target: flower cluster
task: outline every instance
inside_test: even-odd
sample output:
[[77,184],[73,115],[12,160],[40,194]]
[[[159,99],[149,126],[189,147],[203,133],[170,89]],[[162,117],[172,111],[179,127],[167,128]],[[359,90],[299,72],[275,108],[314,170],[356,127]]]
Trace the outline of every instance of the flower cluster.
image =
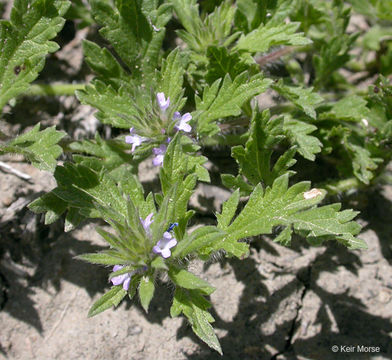
[[[189,112],[182,115],[177,110],[173,115],[172,119],[175,123],[174,128],[177,131],[182,131],[187,133],[191,132],[192,128],[189,122],[192,118],[192,116]],[[140,146],[143,142],[151,140],[147,138],[136,134],[135,129],[132,127],[130,130],[130,135],[126,136],[125,142],[132,145],[131,151],[134,152],[136,147]],[[161,166],[163,162],[164,155],[167,149],[167,144],[162,144],[158,147],[153,148],[153,152],[154,156],[153,163],[154,166]],[[156,96],[157,102],[160,109],[160,113],[164,116],[170,105],[170,99],[168,96],[166,100],[164,92],[159,92]],[[169,136],[166,140],[166,143],[169,143],[171,139]],[[165,129],[162,129],[162,134],[166,133]]]
[[[160,255],[167,260],[171,255],[171,249],[177,245],[177,241],[175,237],[170,233],[176,225],[177,227],[179,223],[172,223],[169,227],[164,233],[162,239],[159,240],[152,250],[154,254]],[[131,272],[115,276],[111,280],[113,285],[122,285],[124,290],[128,291],[132,277],[133,276],[138,273],[146,271],[148,267],[144,267],[139,269],[131,271]],[[144,220],[140,217],[140,221],[144,229],[147,236],[151,236],[151,231],[150,227],[154,220],[152,220],[153,214],[154,213],[150,213]],[[115,265],[112,271],[115,272],[120,270],[125,267],[122,265]]]

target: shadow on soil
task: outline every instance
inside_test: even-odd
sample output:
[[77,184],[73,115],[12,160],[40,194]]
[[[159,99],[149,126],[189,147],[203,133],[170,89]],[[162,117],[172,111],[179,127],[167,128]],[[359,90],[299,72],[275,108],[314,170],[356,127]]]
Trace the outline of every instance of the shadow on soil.
[[[212,307],[211,312],[216,321],[214,327],[225,330],[226,334],[220,340],[224,353],[224,359],[262,359],[295,358],[300,356],[316,359],[321,350],[327,353],[322,359],[335,359],[336,355],[330,351],[328,356],[327,350],[334,344],[359,344],[367,346],[380,346],[383,351],[392,352],[389,334],[392,330],[391,322],[387,319],[369,314],[362,302],[346,293],[340,294],[329,293],[317,285],[318,277],[324,272],[334,272],[337,266],[342,265],[355,275],[363,265],[358,255],[330,241],[323,253],[319,254],[310,265],[300,269],[292,280],[272,294],[263,283],[266,279],[259,272],[255,260],[251,258],[242,261],[235,259],[223,260],[230,264],[238,281],[243,283],[245,287],[240,298],[238,311],[231,322],[224,321]],[[102,267],[90,265],[74,259],[76,255],[89,252],[94,252],[103,249],[86,241],[77,240],[70,234],[62,235],[62,224],[44,226],[40,217],[34,216],[35,225],[28,227],[19,219],[25,219],[28,210],[24,208],[9,222],[0,224],[2,235],[0,243],[0,282],[2,293],[0,297],[0,309],[42,331],[42,324],[35,307],[40,304],[35,304],[31,297],[34,293],[33,286],[47,288],[48,284],[54,285],[55,289],[60,290],[61,280],[65,280],[87,290],[91,297],[109,287],[107,280],[108,270]],[[370,195],[370,203],[361,215],[369,223],[366,227],[375,231],[379,238],[383,256],[391,263],[391,243],[392,227],[386,225],[383,219],[390,219],[392,215],[392,203],[377,192]],[[312,291],[320,300],[322,304],[318,311],[316,323],[320,324],[320,332],[311,337],[295,339],[294,335],[304,326],[299,319],[303,299],[308,291]],[[150,322],[161,323],[170,313],[170,303],[161,299],[167,299],[172,297],[174,291],[165,284],[157,287],[149,313],[144,315]],[[189,325],[185,321],[177,333],[177,338],[190,337],[200,345],[201,350],[197,353],[188,355],[188,359],[223,359],[218,354],[214,353],[194,335]],[[292,319],[279,321],[280,303],[294,298],[296,310]],[[276,256],[276,250],[265,241],[253,243],[253,248],[257,251],[261,249]],[[272,320],[276,329],[269,335],[262,334],[263,325]],[[328,311],[332,311],[339,333],[334,332]],[[276,277],[288,274],[283,267],[274,273]],[[29,275],[18,266],[20,264],[33,270],[33,274]],[[127,301],[127,307],[136,306],[144,313],[139,303]],[[293,250],[299,252],[306,246],[302,242],[300,246],[293,246]],[[339,358],[349,358],[340,354]]]
[[[390,336],[392,325],[389,319],[370,314],[360,300],[346,293],[338,294],[331,293],[317,285],[318,277],[324,272],[333,273],[338,266],[343,266],[349,271],[356,275],[359,269],[364,265],[356,254],[335,243],[330,242],[323,253],[318,256],[310,265],[300,269],[297,273],[296,278],[271,295],[263,284],[264,279],[257,269],[257,263],[251,258],[240,261],[236,259],[228,259],[237,279],[245,285],[240,299],[238,312],[231,323],[223,321],[212,307],[211,312],[215,319],[214,328],[226,330],[227,334],[219,339],[226,359],[295,359],[301,356],[313,359],[348,359],[369,358],[369,354],[335,354],[330,350],[333,345],[349,345],[380,346],[382,355],[392,354],[392,346]],[[392,227],[383,220],[392,217],[392,203],[378,192],[369,195],[370,200],[366,209],[362,213],[362,217],[369,223],[364,229],[371,229],[377,233],[383,257],[392,263],[391,249]],[[321,302],[315,323],[320,325],[320,331],[314,336],[295,339],[294,335],[308,324],[302,324],[299,318],[303,298],[310,289]],[[200,352],[187,356],[190,360],[203,359],[223,359],[220,355],[211,351],[193,333],[186,321],[178,331],[177,338],[190,337],[200,344]],[[294,318],[289,321],[279,321],[279,303],[290,297],[299,300]],[[262,333],[263,325],[272,319],[275,323],[275,330],[270,336]],[[276,252],[267,242],[254,244],[276,256]],[[285,270],[276,272],[276,276],[285,275]],[[332,323],[329,310],[332,314],[335,324]],[[267,300],[256,300],[261,297]]]

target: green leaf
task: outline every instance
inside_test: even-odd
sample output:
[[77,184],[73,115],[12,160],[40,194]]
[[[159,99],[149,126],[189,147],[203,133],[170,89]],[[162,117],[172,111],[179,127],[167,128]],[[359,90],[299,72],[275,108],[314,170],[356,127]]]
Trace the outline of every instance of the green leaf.
[[217,213],[216,215],[218,222],[218,228],[224,230],[228,227],[236,212],[238,205],[240,197],[240,193],[238,188],[230,197],[227,201],[224,202],[222,208],[222,212],[221,214]]
[[[309,190],[310,185],[307,181],[298,183],[288,188],[288,174],[284,174],[275,180],[271,188],[267,187],[265,193],[260,185],[256,186],[245,207],[228,228],[224,240],[230,242],[248,237],[264,234],[270,234],[275,226],[291,227],[302,236],[306,236],[308,241],[312,243],[335,239],[350,247],[362,242],[353,236],[359,233],[360,227],[357,223],[350,221],[357,213],[353,212],[339,212],[340,204],[336,204],[315,208],[316,204],[320,203],[326,194],[325,190],[315,189]],[[282,237],[287,244],[291,232],[286,232]],[[315,223],[314,232],[310,230]],[[305,226],[308,220],[309,226]]]
[[175,202],[175,219],[180,219],[184,217],[187,210],[189,200],[193,193],[194,189],[196,185],[197,178],[198,177],[194,174],[187,176],[182,183],[180,183],[177,190],[177,194]]
[[[132,1],[122,0],[116,0],[113,5],[109,0],[90,0],[93,15],[98,24],[102,25],[100,32],[113,46],[116,51],[124,62],[133,72],[135,76],[140,78],[145,72],[145,78],[152,74],[158,62],[161,45],[165,32],[164,26],[170,20],[170,8],[167,4],[163,4],[160,8],[156,9],[157,1],[141,0]],[[153,25],[159,30],[154,32]]]
[[66,14],[67,21],[68,20],[76,20],[77,28],[80,29],[93,25],[93,20],[90,13],[83,0],[73,0],[71,6]]
[[201,166],[208,160],[202,156],[192,156],[186,153],[185,150],[189,139],[177,133],[170,143],[165,154],[163,165],[160,172],[160,178],[163,194],[167,194],[175,185],[177,187],[175,194],[176,198],[171,200],[175,203],[175,214],[178,219],[185,215],[186,210],[189,199],[196,185],[196,180],[209,180],[209,176],[208,171]]
[[351,3],[356,11],[364,15],[375,19],[392,20],[392,0],[369,0],[365,1],[361,0],[350,0],[349,2]]
[[153,30],[141,8],[143,1],[131,1],[117,0],[113,4],[106,0],[90,0],[93,16],[97,23],[103,26],[100,30],[101,35],[112,43],[116,51],[127,65],[132,69],[135,65],[135,61],[141,50],[145,47],[147,42],[151,41]]
[[151,301],[153,297],[155,289],[154,282],[151,276],[143,276],[141,280],[140,279],[139,290],[139,295],[142,307],[143,307],[146,312],[148,312],[148,308]]
[[214,320],[207,310],[210,306],[209,302],[204,299],[204,297],[194,290],[184,290],[180,288],[176,288],[173,301],[173,304],[170,310],[172,317],[177,316],[182,313],[187,317],[195,334],[209,346],[220,354],[222,355],[222,350],[218,340],[210,323],[214,321]]
[[65,233],[73,230],[80,225],[80,224],[85,218],[84,216],[80,214],[79,209],[71,207],[70,207],[68,211],[65,220],[64,229]]
[[372,172],[378,168],[377,162],[378,163],[382,162],[382,159],[372,158],[370,152],[366,149],[358,145],[352,143],[346,140],[345,144],[346,144],[349,155],[352,160],[352,165],[354,174],[359,180],[368,185],[375,174]]
[[321,113],[319,117],[321,120],[325,119],[329,119],[360,122],[363,119],[368,119],[370,115],[370,111],[367,107],[367,101],[361,97],[355,95],[351,95],[340,100],[333,104],[330,110],[326,112]]
[[114,286],[98,300],[96,301],[90,309],[87,317],[91,317],[96,315],[108,309],[113,306],[117,306],[126,295],[128,293],[121,287],[123,286]]
[[314,162],[315,158],[315,154],[321,152],[322,144],[318,138],[309,134],[317,130],[316,126],[309,124],[305,122],[285,117],[283,127],[291,143],[292,144],[297,146],[297,151],[305,158]]
[[[129,196],[132,202],[138,207],[143,207],[145,202],[144,197],[144,190],[142,185],[139,181],[136,175],[126,173],[123,178],[119,179],[119,184],[123,193],[127,196]],[[143,213],[140,214],[143,218],[147,216],[150,212],[155,212],[155,206],[151,207],[147,206],[148,209]]]
[[84,40],[82,44],[83,44],[83,52],[85,57],[85,61],[94,72],[100,80],[112,86],[113,88],[118,89],[122,85],[126,84],[127,81],[130,81],[130,77],[115,58],[108,50],[109,49],[99,47],[98,45],[88,40]]
[[[102,215],[97,212],[95,204],[111,208],[124,216],[127,214],[126,207],[126,202],[121,193],[117,185],[113,179],[107,175],[103,174],[99,175],[90,169],[80,165],[76,165],[69,163],[65,163],[64,166],[57,167],[54,174],[59,186],[51,191],[56,195],[76,208],[80,208],[83,215],[90,217],[98,217]],[[113,220],[123,220],[117,217]],[[115,213],[110,213],[111,217]]]
[[182,180],[186,172],[187,164],[187,160],[184,153],[182,149],[181,141],[181,137],[178,132],[170,142],[164,157],[163,166],[161,169],[160,174],[161,185],[163,194],[166,194],[172,186],[173,184],[178,183]]
[[48,225],[58,220],[61,216],[67,209],[67,203],[56,196],[50,192],[45,194],[28,205],[28,208],[35,213],[45,213],[46,211],[45,218],[45,224]]
[[170,98],[170,102],[173,104],[177,104],[182,94],[183,76],[185,71],[183,63],[184,60],[181,59],[181,53],[178,48],[170,53],[165,60],[163,60],[159,90],[164,93],[166,97]]
[[119,249],[123,248],[122,245],[121,240],[115,235],[104,230],[100,228],[96,228],[96,230],[98,233],[112,248]]
[[237,76],[232,82],[229,75],[226,75],[221,86],[219,86],[221,82],[220,80],[215,81],[210,87],[206,85],[202,99],[196,96],[196,110],[192,115],[197,121],[197,129],[199,133],[211,135],[216,133],[220,130],[214,122],[215,120],[231,116],[237,116],[241,114],[241,106],[250,99],[266,90],[272,82],[272,80],[263,78],[262,74],[254,76],[249,79],[246,72]]
[[171,0],[175,11],[181,23],[189,33],[193,34],[197,34],[203,26],[199,13],[198,5],[196,0]]
[[36,0],[32,1],[24,0],[15,0],[11,12],[10,21],[1,20],[0,27],[0,110],[12,98],[20,94],[26,90],[31,82],[36,79],[39,73],[43,68],[45,61],[45,56],[49,53],[55,52],[59,47],[57,44],[51,41],[63,27],[65,20],[63,16],[71,3],[65,0]]
[[306,114],[312,118],[316,120],[316,115],[315,106],[323,101],[323,99],[318,93],[314,92],[312,87],[308,88],[289,86],[284,84],[282,80],[277,83],[273,84],[273,89],[290,101],[294,103],[298,107]]
[[378,25],[374,25],[367,31],[363,38],[363,44],[364,48],[369,50],[378,51],[381,49],[382,41],[387,39],[391,37],[392,35],[392,27],[382,27]]
[[151,267],[155,269],[162,270],[168,270],[168,268],[163,258],[159,256],[157,257],[155,257],[151,262]]
[[236,1],[237,7],[235,17],[235,24],[242,30],[246,33],[260,26],[261,22],[265,19],[267,11],[266,4],[256,0],[240,0]]
[[367,247],[366,243],[362,240],[353,236],[359,233],[361,226],[357,223],[350,221],[352,219],[359,213],[352,210],[347,210],[339,212],[341,205],[339,204],[332,204],[321,207],[310,209],[298,214],[292,219],[294,226],[294,230],[299,234],[307,238],[308,241],[313,245],[317,245],[326,240],[331,240],[335,239],[351,249],[366,249]]
[[[267,19],[269,27],[281,25],[287,18],[292,18],[292,14],[293,10],[299,9],[301,4],[303,4],[302,0],[279,0],[278,2],[274,2],[274,8],[270,10],[271,16]],[[308,3],[304,3],[307,8],[311,7],[312,4]],[[310,16],[306,12],[304,15],[305,17]]]
[[119,91],[115,90],[112,85],[107,85],[99,80],[95,80],[92,85],[87,85],[84,90],[80,90],[76,91],[76,95],[82,104],[87,104],[99,110],[100,111],[94,115],[104,124],[108,124],[114,127],[128,129],[132,127],[140,127],[138,119],[139,113],[137,110],[138,106],[131,92],[127,91],[123,88]]
[[229,51],[226,47],[220,46],[209,46],[207,50],[207,56],[209,61],[208,68],[206,76],[206,81],[210,84],[219,79],[224,78],[227,74],[230,75],[231,80],[250,68],[256,73],[259,72],[259,67],[252,58],[245,60],[245,57],[236,51]]
[[228,46],[238,37],[239,33],[231,34],[233,20],[235,14],[235,10],[230,1],[224,1],[218,6],[207,16],[202,20],[199,14],[198,5],[196,1],[192,0],[170,0],[181,23],[186,30],[178,30],[177,34],[194,52],[191,54],[197,62],[205,60],[205,53],[209,45],[221,44],[224,46]]
[[110,265],[122,265],[125,259],[120,252],[116,252],[112,251],[110,254],[107,250],[106,252],[102,251],[104,252],[96,253],[84,254],[76,256],[77,259],[85,261],[93,264]]
[[226,187],[230,189],[235,189],[233,190],[239,189],[240,191],[240,195],[243,196],[249,196],[253,189],[254,188],[243,179],[242,175],[234,176],[230,174],[222,174],[221,177],[222,180],[222,184]]
[[208,295],[212,294],[215,290],[209,283],[193,274],[183,269],[179,269],[171,267],[168,274],[171,279],[176,285],[185,289],[195,290],[199,290],[202,294]]
[[307,45],[311,43],[311,40],[303,36],[303,33],[295,33],[299,27],[300,23],[290,23],[286,24],[282,24],[275,26],[267,24],[267,25],[262,26],[246,35],[242,35],[234,48],[240,50],[245,50],[252,53],[259,52],[267,52],[272,46],[283,45]]
[[104,172],[99,174],[83,165],[79,164],[74,164],[67,162],[62,166],[58,166],[55,171],[54,175],[57,181],[57,187],[48,194],[34,201],[30,207],[34,211],[40,213],[45,212],[58,213],[57,205],[54,202],[57,197],[64,203],[67,204],[67,208],[76,208],[81,216],[89,218],[96,218],[101,217],[123,223],[128,214],[127,211],[127,202],[115,180],[111,176]]
[[178,257],[182,258],[191,253],[197,252],[201,249],[216,243],[216,242],[224,237],[225,233],[221,230],[213,226],[204,226],[193,231],[190,235],[186,234],[183,240],[178,244],[173,252],[173,257]]
[[[103,169],[111,171],[115,170],[131,160],[129,156],[126,152],[126,145],[115,140],[103,140],[97,133],[94,140],[85,140],[77,142],[76,141],[69,144],[69,148],[73,151],[73,157],[76,162],[91,168],[98,172]],[[83,156],[77,155],[77,153],[91,155],[89,156]]]
[[232,149],[232,157],[235,158],[240,167],[240,173],[244,175],[254,186],[261,182],[267,185],[271,185],[276,178],[286,173],[290,167],[294,165],[296,161],[293,157],[297,149],[293,148],[286,151],[276,162],[272,167],[271,160],[274,148],[284,137],[283,132],[283,118],[270,118],[269,111],[265,111],[261,114],[256,112],[251,121],[251,128],[249,134],[249,138],[245,146],[234,146]]
[[344,66],[351,58],[350,52],[351,48],[358,36],[358,34],[350,35],[343,33],[334,36],[327,41],[323,40],[320,48],[319,55],[313,56],[313,61],[316,72],[316,78],[314,83],[316,87],[327,84],[331,81],[333,73]]
[[17,153],[25,156],[33,165],[39,169],[53,172],[57,163],[56,158],[62,153],[62,149],[57,143],[66,135],[65,132],[60,131],[56,131],[54,126],[41,131],[40,130],[40,124],[38,124],[30,131],[17,137],[6,145],[0,145],[0,153],[5,152]]
[[287,227],[282,231],[281,231],[279,235],[273,241],[281,244],[285,246],[289,246],[290,245],[293,231],[291,227]]

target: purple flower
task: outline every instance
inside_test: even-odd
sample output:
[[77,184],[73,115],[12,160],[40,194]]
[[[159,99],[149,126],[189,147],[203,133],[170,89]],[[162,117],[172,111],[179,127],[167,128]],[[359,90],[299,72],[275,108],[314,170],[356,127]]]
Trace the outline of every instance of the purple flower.
[[192,128],[188,123],[192,118],[191,114],[189,113],[185,113],[185,114],[181,116],[180,112],[176,111],[173,116],[173,120],[177,121],[175,127],[177,130],[181,130],[185,132],[190,132]]
[[152,213],[150,213],[146,218],[144,221],[141,217],[140,220],[145,231],[148,235],[150,232],[150,227],[154,220],[152,220],[152,218],[154,214]]
[[153,165],[156,166],[160,166],[163,164],[164,156],[165,153],[167,149],[167,146],[163,144],[161,144],[159,148],[153,148],[153,152],[155,156],[153,160]]
[[165,112],[168,107],[169,107],[170,103],[170,99],[169,96],[166,100],[165,95],[163,92],[160,92],[159,94],[158,92],[156,96],[158,104],[162,112]]
[[[122,284],[125,291],[128,291],[132,275],[135,273],[133,272],[129,272],[131,273],[127,273],[113,277],[110,281],[114,284],[112,285],[118,285]],[[120,270],[125,266],[119,265],[115,265],[113,268],[113,272],[115,272]]]
[[169,232],[165,232],[162,239],[158,241],[158,243],[153,247],[153,251],[155,254],[159,254],[165,259],[170,257],[171,253],[170,249],[177,245],[177,241]]
[[137,146],[141,145],[141,143],[147,140],[147,139],[136,134],[133,127],[131,128],[130,129],[130,134],[132,135],[126,136],[125,141],[126,143],[131,144],[132,144],[132,148],[131,151],[133,152]]

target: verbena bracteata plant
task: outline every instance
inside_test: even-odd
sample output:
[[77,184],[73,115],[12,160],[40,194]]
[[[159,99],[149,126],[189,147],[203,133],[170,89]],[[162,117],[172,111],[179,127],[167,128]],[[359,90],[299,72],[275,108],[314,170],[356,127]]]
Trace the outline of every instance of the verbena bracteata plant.
[[[158,277],[171,282],[175,289],[170,312],[172,317],[184,314],[197,336],[218,352],[223,353],[211,324],[214,320],[208,311],[211,304],[206,297],[216,289],[187,269],[190,259],[208,260],[217,253],[242,259],[249,254],[249,242],[254,236],[277,234],[273,240],[287,246],[295,233],[315,246],[330,240],[337,241],[351,249],[367,248],[357,236],[361,228],[353,219],[358,213],[351,209],[341,210],[341,204],[324,202],[325,196],[390,180],[385,169],[391,158],[392,112],[392,89],[386,76],[392,73],[391,19],[392,5],[390,1],[376,0],[329,1],[319,0],[248,0],[203,2],[200,6],[193,0],[90,0],[88,7],[81,1],[53,0],[15,0],[9,21],[2,20],[0,31],[0,109],[22,94],[56,95],[75,92],[79,101],[97,109],[96,117],[105,125],[121,130],[121,135],[106,140],[96,133],[95,139],[60,141],[66,133],[50,128],[40,131],[39,123],[31,132],[0,143],[0,153],[21,153],[37,167],[54,173],[58,186],[29,205],[32,211],[45,214],[46,225],[65,217],[65,231],[70,231],[88,219],[101,218],[112,228],[111,232],[96,228],[109,247],[102,252],[82,255],[77,258],[110,267],[110,290],[91,307],[89,317],[118,305],[125,296],[132,298],[137,294],[144,309],[148,311]],[[83,44],[85,60],[95,74],[95,79],[88,84],[31,85],[43,68],[45,56],[59,48],[52,40],[64,25],[65,16],[84,26],[99,24],[100,33],[109,45],[105,48],[85,39]],[[188,204],[198,182],[210,182],[203,149],[215,145],[231,147],[231,155],[238,165],[238,174],[221,174],[222,184],[233,192],[216,215],[216,224],[187,230],[195,210],[188,210]],[[158,168],[161,192],[146,194],[138,178],[138,164],[146,159]],[[343,75],[348,72],[366,71],[380,76],[367,90],[360,90]],[[366,34],[348,31],[350,15],[356,11],[365,15],[372,27]],[[281,97],[278,103],[263,111],[255,98],[267,91]],[[323,186],[312,186],[306,178],[314,179],[324,166],[328,168]],[[64,150],[73,157],[60,165],[55,161]],[[366,55],[376,53],[377,63],[367,62]],[[351,50],[359,47],[360,55],[354,57]]]

